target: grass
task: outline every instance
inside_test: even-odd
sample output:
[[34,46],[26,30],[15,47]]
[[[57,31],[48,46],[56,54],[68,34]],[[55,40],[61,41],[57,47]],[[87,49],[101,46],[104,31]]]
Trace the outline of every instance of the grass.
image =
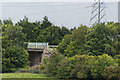
[[40,74],[30,73],[3,73],[2,76],[2,78],[47,78],[44,74]]

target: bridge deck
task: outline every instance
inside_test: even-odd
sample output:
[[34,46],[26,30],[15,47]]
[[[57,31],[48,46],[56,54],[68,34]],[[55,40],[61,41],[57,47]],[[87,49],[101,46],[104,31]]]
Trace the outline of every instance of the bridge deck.
[[40,51],[40,52],[44,50],[46,48],[27,48],[27,51]]

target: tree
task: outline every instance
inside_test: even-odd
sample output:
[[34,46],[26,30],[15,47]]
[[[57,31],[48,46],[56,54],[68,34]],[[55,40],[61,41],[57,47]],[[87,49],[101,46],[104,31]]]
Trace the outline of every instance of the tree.
[[74,29],[72,33],[72,40],[69,45],[68,44],[64,54],[70,57],[75,55],[78,54],[85,54],[83,53],[84,47],[84,45],[86,41],[86,37],[88,29],[89,28],[83,25],[82,24],[79,28],[78,26],[78,29]]
[[91,55],[95,55],[108,54],[113,56],[117,54],[118,48],[117,43],[118,45],[118,41],[117,34],[118,36],[117,25],[116,27],[114,23],[107,23],[105,26],[105,23],[100,23],[102,24],[97,24],[91,28],[90,29],[89,33],[86,38],[87,38],[87,40],[85,46],[86,46],[85,49],[85,53]]
[[3,67],[2,68],[3,72],[14,71],[19,68],[23,68],[28,66],[29,62],[28,58],[29,56],[28,52],[23,48],[25,47],[24,44],[25,35],[22,31],[22,27],[20,26],[16,26],[9,24],[5,25],[2,25],[3,29],[2,27],[3,31],[3,34],[1,38],[2,38],[2,63]]
[[42,29],[44,29],[48,27],[52,26],[52,23],[49,21],[47,16],[46,15],[43,19],[43,20],[41,24]]
[[112,57],[107,54],[103,54],[99,56],[97,56],[97,59],[92,63],[94,63],[92,67],[91,68],[91,75],[95,78],[101,78],[104,76],[102,75],[105,68],[109,66],[118,66],[118,63],[114,60],[116,59],[112,59],[114,58]]
[[8,41],[12,41],[12,44],[18,46],[23,46],[24,48],[24,42],[26,38],[26,36],[22,31],[22,27],[20,26],[16,26],[8,24],[9,25],[2,25],[3,32],[3,36],[9,37],[7,39]]
[[36,28],[36,24],[35,26],[34,23],[29,22],[27,17],[25,16],[23,20],[19,20],[21,21],[19,22],[15,25],[22,26],[23,30],[22,31],[25,35],[26,33],[26,41],[25,39],[26,42],[33,41],[34,41],[35,38],[34,33],[35,32],[31,32]]
[[67,46],[70,42],[72,39],[72,35],[68,34],[69,35],[65,35],[63,39],[62,40],[62,41],[58,46],[57,50],[61,53],[64,54],[65,50],[66,50]]
[[5,72],[9,72],[17,70],[15,69],[23,68],[27,67],[29,63],[28,59],[29,55],[27,51],[23,48],[19,47],[15,47],[14,45],[10,45],[7,47],[2,49],[2,71]]
[[61,34],[62,31],[60,27],[56,26],[50,26],[44,29],[41,29],[41,31],[38,36],[37,39],[37,41],[42,42],[49,42],[49,44],[56,45],[57,45],[61,42],[61,38],[64,36]]
[[13,25],[13,23],[11,19],[9,18],[10,19],[3,20],[3,24],[9,24]]

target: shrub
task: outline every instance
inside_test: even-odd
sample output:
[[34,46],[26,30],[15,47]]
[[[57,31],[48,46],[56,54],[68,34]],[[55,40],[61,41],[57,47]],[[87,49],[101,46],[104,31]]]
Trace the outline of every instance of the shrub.
[[45,65],[44,62],[39,66],[43,65],[42,66],[42,67],[39,69],[44,68],[43,71],[44,72],[49,76],[55,77],[57,73],[58,68],[57,67],[59,62],[63,59],[64,59],[64,56],[56,52],[52,53],[52,55],[50,59],[48,59],[48,63],[47,61]]
[[74,68],[71,72],[71,76],[77,78],[91,78],[91,71],[90,70],[92,65],[93,67],[94,60],[95,62],[95,57],[94,56],[82,55],[78,55],[77,57],[76,55],[76,59],[75,57],[76,61],[74,67]]
[[120,55],[115,55],[114,57],[118,64],[119,67],[120,65]]
[[119,74],[120,70],[120,66],[115,66],[117,67],[111,66],[105,68],[103,73],[103,77],[107,79],[120,79],[120,72]]
[[118,66],[117,62],[110,56],[107,55],[109,54],[104,54],[102,55],[97,57],[97,58],[94,62],[93,66],[91,68],[91,73],[94,79],[95,78],[102,78],[103,77],[102,74],[105,68],[109,66]]
[[5,72],[11,72],[12,70],[12,72],[16,70],[16,69],[23,68],[27,67],[29,63],[28,56],[29,58],[29,56],[28,52],[24,49],[19,47],[19,49],[17,46],[17,49],[14,45],[11,49],[11,47],[8,47],[5,49],[3,49],[2,53],[3,51],[2,56],[2,71]]
[[[59,78],[102,78],[106,77],[104,76],[103,75],[104,72],[105,74],[104,69],[106,69],[106,67],[113,66],[117,66],[118,64],[115,59],[114,59],[110,56],[109,56],[106,54],[105,54],[98,56],[81,55],[76,55],[72,57],[70,57],[68,58],[63,56],[63,55],[56,53],[51,55],[53,56],[46,62],[46,59],[42,64],[41,69],[49,76]],[[106,74],[107,76],[108,71]]]
[[92,62],[94,57],[93,56],[83,55],[75,55],[75,56],[68,58],[66,58],[61,61],[60,62],[58,66],[58,68],[57,77],[62,78],[86,78],[90,77],[91,73],[90,75],[90,65],[92,65]]
[[76,60],[75,57],[70,57],[72,58],[66,58],[60,61],[60,62],[57,67],[58,69],[56,77],[61,78],[71,78],[72,76],[70,74],[72,70],[73,69],[76,62],[74,61]]

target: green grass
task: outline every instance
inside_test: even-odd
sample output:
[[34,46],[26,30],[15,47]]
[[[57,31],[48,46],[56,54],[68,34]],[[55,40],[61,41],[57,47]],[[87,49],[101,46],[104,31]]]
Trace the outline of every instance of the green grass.
[[47,78],[44,74],[40,74],[30,73],[3,73],[2,76],[2,78]]

